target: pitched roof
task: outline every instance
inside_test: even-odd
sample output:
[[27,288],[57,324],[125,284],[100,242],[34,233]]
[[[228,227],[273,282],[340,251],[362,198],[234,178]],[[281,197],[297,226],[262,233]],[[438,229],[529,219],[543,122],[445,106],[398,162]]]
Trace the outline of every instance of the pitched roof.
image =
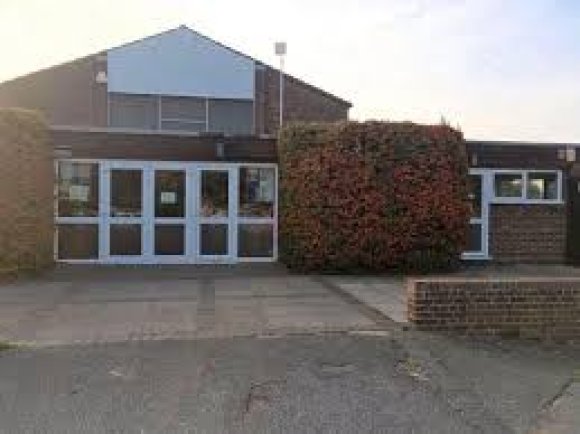
[[[185,25],[180,26],[169,29],[131,41],[85,56],[80,57],[63,63],[40,69],[0,83],[0,86],[4,84],[19,80],[26,77],[57,67],[95,56],[105,54],[110,51],[135,44],[145,40],[154,38],[167,33],[176,31],[181,29],[185,29],[210,42],[228,50],[235,54],[246,58],[254,62],[259,65],[275,70],[276,68],[266,63],[256,59],[195,30]],[[346,105],[352,108],[352,103],[329,92],[308,83],[292,75],[285,73],[286,76],[298,83]]]

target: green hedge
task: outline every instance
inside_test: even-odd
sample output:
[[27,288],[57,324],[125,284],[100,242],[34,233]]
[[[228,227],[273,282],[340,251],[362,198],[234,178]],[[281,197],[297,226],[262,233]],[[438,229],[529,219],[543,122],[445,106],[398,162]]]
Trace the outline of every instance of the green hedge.
[[39,270],[51,265],[53,261],[53,200],[54,174],[53,151],[49,136],[47,125],[41,115],[32,111],[17,109],[0,109],[0,274]]
[[363,123],[348,122],[335,124],[295,124],[284,127],[279,136],[280,190],[279,214],[280,259],[291,268],[306,271],[334,271],[347,272],[396,270],[401,271],[431,271],[448,269],[456,265],[466,244],[469,216],[469,204],[467,200],[467,163],[465,142],[461,133],[445,125],[426,126],[409,123],[368,122]]

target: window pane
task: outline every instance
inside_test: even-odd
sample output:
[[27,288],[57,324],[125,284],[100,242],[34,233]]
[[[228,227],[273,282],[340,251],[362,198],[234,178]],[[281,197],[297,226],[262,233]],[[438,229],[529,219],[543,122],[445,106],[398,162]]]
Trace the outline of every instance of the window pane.
[[139,170],[121,170],[115,169],[111,171],[111,216],[116,217],[140,217],[142,214],[142,172]]
[[527,197],[530,199],[543,199],[554,200],[558,199],[558,180],[557,173],[537,173],[531,172],[528,174]]
[[470,205],[471,212],[470,215],[473,218],[477,217],[481,217],[482,187],[482,175],[470,175],[469,178],[469,194],[468,194]]
[[114,224],[110,226],[110,255],[120,255],[124,256],[129,255],[141,255],[141,225],[129,224]]
[[99,168],[97,163],[76,163],[63,161],[58,164],[58,215],[62,217],[94,217],[98,215],[99,192]]
[[202,185],[202,194],[201,215],[204,217],[228,217],[228,172],[224,171],[206,171],[202,171],[201,181]]
[[158,123],[158,101],[157,96],[121,94],[110,94],[109,99],[109,122],[111,126],[116,127],[156,130],[159,128]]
[[228,226],[225,224],[201,224],[201,255],[227,255],[228,251]]
[[179,218],[185,216],[185,172],[181,171],[155,171],[155,217],[168,217]]
[[252,101],[236,100],[215,100],[209,100],[209,131],[214,132],[219,132],[227,134],[251,134],[253,130],[253,117],[254,107]]
[[58,225],[58,259],[94,259],[98,258],[98,225]]
[[239,194],[239,216],[246,217],[273,217],[275,191],[276,187],[275,182],[275,170],[272,168],[256,168],[240,167]]
[[184,255],[184,229],[183,225],[155,225],[155,255]]
[[161,114],[161,118],[167,120],[194,120],[203,122],[204,126],[206,121],[206,100],[202,98],[188,97],[162,96]]
[[273,257],[273,226],[268,224],[240,224],[238,227],[238,257]]
[[511,198],[515,198],[522,197],[522,175],[518,174],[495,174],[495,196],[498,197]]
[[471,223],[469,230],[469,236],[467,250],[469,252],[482,252],[482,225],[477,223]]

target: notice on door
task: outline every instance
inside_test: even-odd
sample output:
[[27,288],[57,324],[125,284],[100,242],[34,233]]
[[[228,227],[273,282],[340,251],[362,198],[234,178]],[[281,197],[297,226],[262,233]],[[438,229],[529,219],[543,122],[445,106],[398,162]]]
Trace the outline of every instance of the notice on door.
[[176,192],[161,192],[160,196],[160,200],[161,204],[169,205],[173,205],[177,203],[177,196]]
[[90,191],[89,186],[81,185],[71,185],[69,188],[69,199],[75,201],[84,202],[88,202],[89,196]]

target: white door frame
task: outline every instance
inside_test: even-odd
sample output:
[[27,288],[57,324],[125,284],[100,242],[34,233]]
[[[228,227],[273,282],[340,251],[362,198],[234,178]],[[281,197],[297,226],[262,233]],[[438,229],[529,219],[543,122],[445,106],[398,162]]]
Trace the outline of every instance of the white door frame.
[[467,251],[462,254],[462,259],[471,260],[485,260],[490,259],[489,252],[489,208],[493,186],[493,179],[489,171],[484,169],[469,169],[469,176],[480,176],[481,180],[481,215],[478,217],[470,217],[469,224],[479,224],[481,228],[481,250],[477,252],[473,251]]
[[[63,159],[61,161],[99,164],[99,210],[98,217],[58,217],[58,212],[55,206],[56,220],[57,224],[73,224],[88,223],[99,224],[99,259],[57,259],[58,262],[81,263],[134,264],[182,264],[253,262],[273,262],[277,260],[278,252],[277,234],[278,180],[278,171],[276,163],[232,163],[210,162],[176,162],[125,160]],[[247,218],[238,216],[239,188],[239,167],[273,168],[275,173],[274,215],[270,218]],[[111,173],[113,169],[142,170],[142,210],[141,217],[111,217]],[[183,171],[185,175],[185,216],[181,218],[155,218],[155,174],[156,170],[170,170]],[[200,217],[199,207],[201,183],[201,173],[204,170],[228,171],[228,190],[229,212],[227,218]],[[271,224],[273,228],[273,257],[242,258],[238,256],[238,225],[241,223]],[[141,225],[141,234],[142,256],[110,256],[110,225],[123,223]],[[184,224],[184,255],[174,256],[154,255],[155,224]],[[228,226],[228,256],[202,256],[200,250],[200,228],[203,223],[219,223],[223,220]],[[59,248],[55,238],[55,249]]]

